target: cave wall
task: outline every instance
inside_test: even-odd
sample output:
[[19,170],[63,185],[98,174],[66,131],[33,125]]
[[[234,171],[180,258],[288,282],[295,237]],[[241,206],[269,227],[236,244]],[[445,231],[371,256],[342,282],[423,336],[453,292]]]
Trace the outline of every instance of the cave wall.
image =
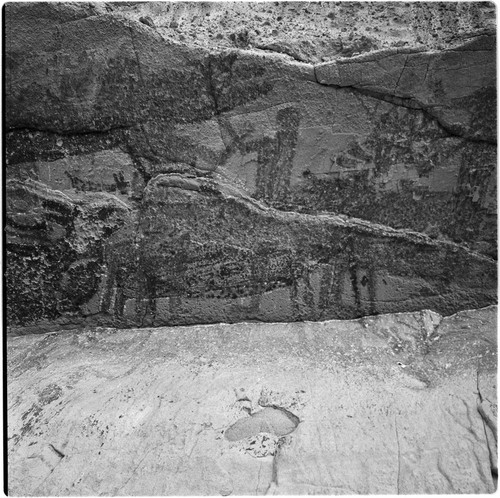
[[[142,326],[251,320],[282,321],[351,318],[368,314],[429,309],[446,314],[496,303],[496,39],[490,4],[470,3],[453,28],[451,4],[379,4],[283,3],[243,4],[128,3],[120,4],[9,3],[5,9],[5,146],[7,315],[10,326],[30,330],[96,324]],[[368,13],[382,5],[384,13],[371,27],[392,25],[389,31],[346,37],[338,21],[349,14],[363,31],[370,27]],[[297,45],[305,35],[297,28],[283,27],[288,15],[318,28],[323,40],[340,39],[341,45],[323,44],[309,32],[310,44]],[[217,19],[235,13],[250,20],[247,30],[234,32]],[[250,28],[265,11],[272,35]],[[422,22],[423,11],[441,20],[440,27]],[[411,29],[399,35],[395,26],[408,21]],[[188,38],[194,25],[199,38]]]

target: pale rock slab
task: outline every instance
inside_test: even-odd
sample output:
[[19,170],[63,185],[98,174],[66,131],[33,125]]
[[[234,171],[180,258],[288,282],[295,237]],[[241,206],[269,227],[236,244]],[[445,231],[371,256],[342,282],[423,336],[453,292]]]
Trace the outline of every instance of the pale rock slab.
[[[364,318],[359,320],[271,324],[249,323],[135,330],[98,329],[8,338],[8,448],[9,491],[12,496],[135,495],[351,494],[444,493],[492,493],[496,485],[492,476],[494,445],[478,407],[487,402],[492,422],[496,423],[496,306],[443,318],[427,311]],[[252,435],[246,422],[243,438],[231,442],[226,436],[235,423],[251,419],[249,411],[268,422],[256,424]],[[271,409],[293,414],[299,421],[296,429],[284,436],[279,432],[283,419],[263,416]]]

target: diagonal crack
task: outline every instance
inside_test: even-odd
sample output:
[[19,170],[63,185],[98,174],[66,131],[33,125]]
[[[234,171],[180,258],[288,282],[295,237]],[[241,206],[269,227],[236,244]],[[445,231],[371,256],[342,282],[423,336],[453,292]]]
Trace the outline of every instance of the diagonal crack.
[[115,495],[117,496],[119,495],[121,490],[132,480],[132,478],[136,477],[135,474],[138,469],[142,463],[146,458],[152,451],[152,450],[157,448],[156,446],[153,448],[149,448],[142,457],[135,467],[130,473],[130,474],[126,480],[120,487],[116,492]]
[[[132,47],[135,57],[138,69],[139,78],[142,86],[143,90],[146,91],[146,86],[141,67],[141,65],[136,45],[132,27],[130,21],[128,24]],[[148,134],[146,132],[142,120],[138,123],[140,127],[144,137],[146,143],[152,155],[155,156],[157,155],[153,149],[149,140]],[[140,109],[137,110],[137,115],[141,115]]]
[[50,477],[54,472],[60,465],[63,460],[61,457],[60,459],[47,475],[43,479],[37,486],[34,490],[33,493],[36,493]]
[[396,94],[400,81],[402,76],[405,71],[409,57],[409,55],[406,55],[403,67],[394,88],[394,93]]
[[496,457],[496,449],[492,449],[489,440],[487,429],[487,426],[491,431],[495,441],[495,447],[498,443],[497,434],[497,427],[495,423],[488,415],[485,411],[482,405],[483,403],[483,398],[479,384],[479,376],[480,370],[479,361],[478,359],[476,373],[476,393],[478,397],[477,409],[481,417],[483,426],[484,434],[488,451],[490,463],[491,474],[495,487],[497,486],[498,472]]
[[399,496],[400,492],[400,488],[401,468],[401,456],[400,441],[399,437],[398,424],[396,415],[394,414],[395,433],[396,437],[397,449],[397,480],[396,484],[397,488],[397,493]]
[[61,451],[56,448],[53,444],[49,444],[49,446],[59,457],[60,458],[64,458],[66,455]]
[[207,56],[208,60],[208,73],[207,78],[208,82],[208,86],[207,90],[213,101],[214,105],[214,112],[215,116],[219,116],[221,113],[218,100],[216,88],[214,84],[213,56],[211,54]]
[[481,404],[483,400],[479,385],[479,375],[480,371],[479,360],[477,361],[476,378],[476,385],[477,393],[479,400],[479,401]]
[[478,410],[482,418],[484,423],[490,428],[493,434],[496,442],[497,440],[497,425],[485,411],[482,405],[484,399],[480,390],[479,381],[479,372],[480,374],[479,359],[477,363],[476,378],[476,385],[477,393],[479,401],[478,406]]
[[282,440],[280,439],[277,444],[276,451],[273,457],[272,468],[272,473],[271,480],[267,489],[264,495],[269,495],[274,494],[275,489],[278,487],[278,460],[281,450]]
[[[403,68],[396,83],[392,94],[389,94],[359,87],[356,83],[348,85],[341,85],[330,83],[324,83],[320,81],[317,71],[321,65],[314,65],[313,70],[316,83],[323,86],[328,86],[339,90],[344,89],[390,103],[394,105],[422,111],[425,115],[431,119],[442,129],[451,136],[455,136],[471,142],[486,143],[496,145],[496,140],[471,136],[466,136],[452,127],[437,115],[434,110],[444,106],[436,105],[428,105],[420,101],[414,97],[401,97],[396,94],[402,76],[407,66],[408,60],[411,54],[406,55]],[[424,80],[426,79],[431,61],[429,59],[426,69]]]

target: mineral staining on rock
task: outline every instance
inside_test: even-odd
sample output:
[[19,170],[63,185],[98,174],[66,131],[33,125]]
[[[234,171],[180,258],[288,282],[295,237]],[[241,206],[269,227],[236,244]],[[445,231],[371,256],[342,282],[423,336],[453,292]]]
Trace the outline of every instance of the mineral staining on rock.
[[45,184],[29,179],[22,182],[18,180],[8,180],[6,186],[9,221],[7,228],[9,240],[6,257],[6,280],[9,291],[7,310],[12,323],[31,323],[46,319],[54,319],[65,313],[70,316],[81,311],[97,292],[104,269],[103,260],[104,240],[124,224],[131,215],[129,206],[116,197],[95,192],[85,195],[70,191],[62,192],[50,189]]
[[[486,306],[496,301],[496,160],[494,20],[487,4],[310,4],[256,4],[262,28],[248,22],[249,33],[226,33],[213,19],[228,21],[229,13],[248,18],[250,5],[222,4],[11,4],[6,7],[7,252],[8,315],[10,326],[60,327],[87,324],[140,326],[250,320],[276,321],[357,317],[366,314],[430,308],[446,315],[465,308]],[[317,23],[318,37],[305,27],[310,44],[296,23],[311,16]],[[191,37],[189,26],[198,26],[198,41]],[[450,14],[460,19],[459,27],[449,23]],[[330,29],[339,35],[333,44]],[[402,31],[404,22],[415,29]],[[205,35],[205,48],[197,43]]]
[[403,298],[408,309],[432,308],[447,314],[454,312],[457,299],[471,308],[487,304],[495,295],[490,288],[494,281],[494,264],[484,257],[451,243],[439,242],[418,234],[400,232],[382,226],[330,215],[312,216],[270,209],[229,187],[224,188],[216,182],[202,179],[187,179],[173,175],[160,175],[148,184],[143,198],[141,218],[137,227],[139,242],[130,242],[128,229],[119,230],[109,238],[111,266],[108,283],[117,290],[116,298],[108,304],[117,318],[139,325],[181,324],[202,321],[237,321],[241,318],[266,320],[346,318],[379,312],[397,311]]

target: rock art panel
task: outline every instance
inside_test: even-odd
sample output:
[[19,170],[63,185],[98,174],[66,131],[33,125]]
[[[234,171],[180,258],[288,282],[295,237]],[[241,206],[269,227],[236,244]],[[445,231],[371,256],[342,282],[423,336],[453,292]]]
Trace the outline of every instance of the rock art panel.
[[[347,214],[398,228],[408,228],[468,244],[475,249],[493,256],[496,251],[496,209],[490,201],[496,198],[496,147],[492,144],[472,141],[446,131],[435,118],[420,109],[412,109],[393,102],[385,102],[371,95],[349,88],[322,88],[316,83],[306,80],[297,81],[284,78],[276,82],[272,92],[248,105],[227,112],[219,120],[222,134],[228,146],[228,158],[219,169],[229,180],[243,188],[250,194],[279,209],[313,213],[324,211]],[[281,117],[284,112],[294,112],[297,117],[286,125]],[[285,130],[294,141],[287,144],[283,140]]]
[[12,323],[32,324],[57,318],[64,314],[67,322],[82,312],[94,297],[104,276],[104,246],[106,238],[123,225],[131,215],[129,206],[116,197],[97,193],[84,196],[74,193],[69,195],[48,188],[43,184],[31,180],[27,181],[9,180],[6,185],[7,199],[6,232],[9,240],[6,253],[6,290],[8,294],[7,313]]
[[101,312],[114,314],[116,319],[142,325],[180,324],[251,319],[270,321],[337,318],[394,311],[403,303],[405,307],[415,309],[430,308],[445,313],[453,313],[458,303],[468,302],[468,306],[475,307],[494,302],[495,264],[486,257],[470,252],[455,244],[438,241],[426,236],[330,215],[315,216],[284,212],[267,208],[231,187],[201,178],[188,179],[177,175],[160,175],[148,184],[143,201],[142,215],[137,228],[138,242],[130,243],[130,229],[125,227],[109,238],[107,294],[115,296],[108,302],[102,302]]
[[[322,319],[429,307],[444,314],[495,302],[496,214],[496,150],[490,109],[495,87],[493,23],[488,5],[412,5],[408,8],[345,3],[339,6],[280,4],[280,20],[270,15],[276,7],[257,6],[265,26],[259,43],[239,31],[225,41],[213,33],[204,46],[181,36],[192,11],[201,37],[209,21],[232,12],[248,17],[247,6],[168,4],[128,5],[13,3],[6,6],[6,107],[7,247],[11,263],[9,321],[14,326],[64,326],[64,322],[136,325],[252,320]],[[318,40],[290,42],[283,22],[290,17],[318,18],[318,28],[338,30],[341,19],[355,32],[350,18],[364,20],[370,11],[374,22],[371,35],[362,23],[353,38],[341,30],[337,49]],[[421,39],[399,34],[402,19],[414,26]],[[285,39],[267,32],[271,21],[280,25]],[[452,11],[461,13],[456,28],[446,20]],[[379,255],[387,250],[399,267]],[[429,20],[433,11],[442,29]],[[394,256],[396,238],[403,248]],[[428,270],[415,270],[424,260]]]

